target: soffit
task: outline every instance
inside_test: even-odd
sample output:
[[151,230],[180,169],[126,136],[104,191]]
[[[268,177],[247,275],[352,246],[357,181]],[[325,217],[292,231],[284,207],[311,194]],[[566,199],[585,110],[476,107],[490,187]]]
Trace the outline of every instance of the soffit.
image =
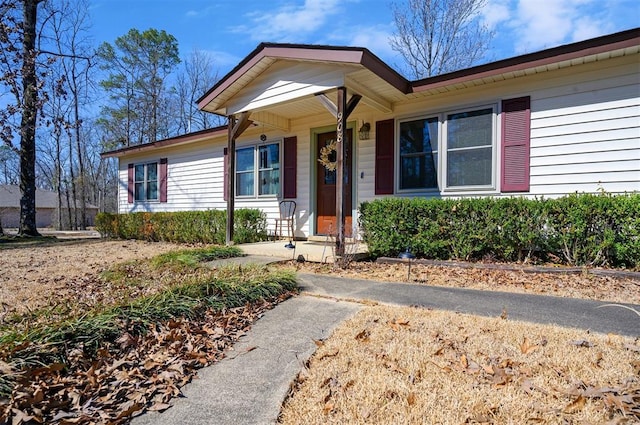
[[518,63],[493,69],[482,70],[483,66],[477,67],[477,72],[468,73],[462,72],[455,72],[451,74],[424,80],[414,83],[413,93],[409,94],[407,98],[422,98],[428,96],[461,90],[512,79],[544,73],[555,70],[577,66],[597,61],[604,61],[612,58],[640,53],[640,45],[633,45],[611,50],[603,49],[592,54],[580,55],[560,55],[542,60]]

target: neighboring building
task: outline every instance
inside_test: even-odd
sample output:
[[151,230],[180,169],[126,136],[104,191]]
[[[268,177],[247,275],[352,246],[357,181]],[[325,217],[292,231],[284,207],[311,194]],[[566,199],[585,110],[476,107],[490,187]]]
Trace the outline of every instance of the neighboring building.
[[[21,193],[18,185],[0,185],[0,217],[3,228],[18,228],[20,221],[20,205]],[[58,198],[56,192],[49,191],[40,189],[36,189],[36,226],[39,228],[56,227],[58,219]],[[87,226],[93,226],[98,209],[95,205],[87,204]],[[63,205],[62,214],[63,227],[68,223],[69,209]]]
[[[362,96],[347,120],[350,138],[345,185],[348,215],[356,217],[358,204],[381,197],[545,196],[555,197],[576,192],[640,192],[640,29],[635,29],[416,81],[408,81],[365,48],[277,44],[262,44],[200,99],[199,108],[239,120],[235,154],[235,207],[260,208],[266,212],[272,226],[282,199],[296,200],[296,237],[324,234],[335,224],[335,174],[319,163],[322,148],[336,138],[335,100],[338,92]],[[225,209],[226,166],[230,132],[224,126],[147,144],[124,148],[102,154],[120,158],[119,212]]]

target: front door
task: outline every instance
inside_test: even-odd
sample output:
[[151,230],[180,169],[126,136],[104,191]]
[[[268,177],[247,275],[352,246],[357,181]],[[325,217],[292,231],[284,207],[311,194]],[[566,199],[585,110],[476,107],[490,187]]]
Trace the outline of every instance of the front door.
[[[316,226],[316,235],[337,235],[336,212],[336,171],[329,171],[324,165],[317,161],[315,161],[317,165]],[[343,191],[345,199],[345,210],[346,222],[344,231],[346,236],[351,236],[352,220],[351,214],[352,206],[352,129],[347,129],[346,139],[345,176],[345,183]],[[317,134],[316,159],[321,158],[321,149],[337,139],[335,131]],[[332,162],[336,160],[336,154],[334,150],[330,155],[328,159]]]

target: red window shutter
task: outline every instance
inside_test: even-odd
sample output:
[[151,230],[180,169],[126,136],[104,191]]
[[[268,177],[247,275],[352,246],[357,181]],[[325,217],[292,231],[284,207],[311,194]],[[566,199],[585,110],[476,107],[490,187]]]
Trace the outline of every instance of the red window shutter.
[[227,189],[228,181],[228,148],[224,148],[223,176],[223,199],[226,201],[228,198],[228,187]]
[[380,195],[393,194],[394,188],[394,119],[376,122],[375,151],[375,194]]
[[530,188],[530,123],[531,119],[530,108],[530,96],[502,100],[502,153],[502,169],[501,188],[502,192],[528,192]]
[[283,179],[283,198],[293,199],[297,197],[297,137],[293,136],[293,137],[284,138],[284,163],[283,170],[284,174]]
[[160,193],[159,194],[160,202],[167,202],[167,192],[168,170],[168,162],[167,158],[161,158],[159,164],[159,189]]
[[134,165],[135,164],[132,163],[128,164],[128,182],[127,186],[128,198],[128,203],[133,203],[134,201]]

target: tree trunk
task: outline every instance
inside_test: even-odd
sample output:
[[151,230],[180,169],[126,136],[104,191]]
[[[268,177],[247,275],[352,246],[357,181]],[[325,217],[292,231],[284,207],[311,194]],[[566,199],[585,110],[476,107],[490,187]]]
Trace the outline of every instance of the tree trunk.
[[83,153],[81,139],[81,123],[79,111],[79,106],[77,77],[75,74],[75,69],[72,70],[72,78],[74,101],[74,128],[79,170],[78,169],[79,176],[80,194],[79,192],[80,202],[80,219],[79,230],[86,230],[87,221],[86,212],[86,195],[85,188],[86,180],[83,157]]
[[62,207],[63,209],[62,198],[63,194],[62,189],[62,174],[61,151],[61,144],[60,135],[57,131],[55,135],[56,145],[56,181],[57,203],[57,221],[56,226],[58,230],[63,230],[63,216]]
[[70,217],[73,217],[72,223],[71,230],[78,230],[77,198],[76,187],[76,181],[73,162],[73,154],[74,150],[73,145],[73,141],[70,134],[69,136],[69,169],[71,189],[71,200],[73,207],[73,211],[69,208],[69,213]]
[[20,213],[19,236],[39,236],[36,226],[36,198],[35,168],[36,156],[35,135],[37,115],[37,84],[35,59],[36,55],[35,48],[37,13],[38,0],[23,0],[24,29],[22,76],[24,102],[20,127],[20,188],[22,196],[20,202]]

